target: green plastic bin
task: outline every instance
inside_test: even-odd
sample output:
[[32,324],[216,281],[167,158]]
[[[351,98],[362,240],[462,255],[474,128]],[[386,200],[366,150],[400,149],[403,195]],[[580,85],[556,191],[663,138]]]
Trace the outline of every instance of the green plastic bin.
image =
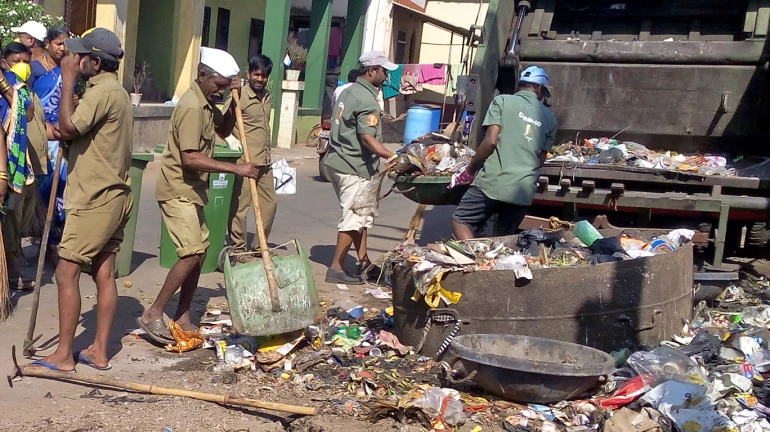
[[[211,273],[217,270],[218,255],[225,246],[225,239],[229,222],[229,211],[233,194],[234,174],[218,173],[210,173],[209,178],[208,203],[203,207],[209,232],[209,241],[210,245],[202,267],[202,273]],[[176,247],[171,239],[164,222],[162,220],[159,259],[161,267],[170,269],[178,260]],[[226,147],[215,146],[213,159],[225,162],[236,163],[241,156],[241,152],[232,150]]]
[[116,257],[116,263],[117,277],[126,277],[131,273],[131,269],[135,238],[141,195],[143,173],[148,163],[154,161],[154,155],[150,153],[133,153],[132,158],[132,164],[129,173],[131,184],[133,199],[133,206],[129,220],[124,231],[124,238],[121,244],[120,249]]

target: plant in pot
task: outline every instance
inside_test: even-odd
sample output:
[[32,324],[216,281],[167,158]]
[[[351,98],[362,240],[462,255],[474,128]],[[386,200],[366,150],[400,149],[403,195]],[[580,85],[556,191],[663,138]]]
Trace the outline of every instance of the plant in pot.
[[131,102],[133,106],[139,106],[142,98],[141,90],[143,85],[145,81],[149,75],[149,66],[147,62],[143,61],[143,62],[135,64],[135,68],[134,73],[132,78],[134,91],[130,95]]
[[286,79],[290,81],[298,81],[300,73],[307,61],[308,50],[300,45],[294,43],[287,45],[287,54],[290,60],[290,65],[286,72]]

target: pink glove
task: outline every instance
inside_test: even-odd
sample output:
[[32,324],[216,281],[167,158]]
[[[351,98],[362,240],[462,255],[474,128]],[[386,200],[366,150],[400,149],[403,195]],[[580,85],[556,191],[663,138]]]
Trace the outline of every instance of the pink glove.
[[469,184],[474,180],[475,174],[470,173],[470,172],[466,167],[466,169],[458,173],[453,174],[449,185],[447,189],[451,189],[457,186],[465,185]]

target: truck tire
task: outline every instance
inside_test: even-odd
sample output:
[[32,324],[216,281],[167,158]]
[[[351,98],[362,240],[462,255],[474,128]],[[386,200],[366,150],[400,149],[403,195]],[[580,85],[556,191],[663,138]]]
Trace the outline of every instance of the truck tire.
[[748,234],[747,245],[751,247],[760,248],[765,248],[770,241],[770,232],[767,228],[767,224],[763,222],[757,222],[752,225],[749,233]]

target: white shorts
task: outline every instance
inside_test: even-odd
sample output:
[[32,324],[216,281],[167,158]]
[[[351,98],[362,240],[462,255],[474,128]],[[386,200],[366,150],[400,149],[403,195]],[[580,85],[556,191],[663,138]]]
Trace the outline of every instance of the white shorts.
[[342,217],[338,224],[338,232],[344,232],[355,231],[359,232],[364,229],[373,227],[374,221],[374,215],[362,216],[355,213],[351,210],[355,197],[372,181],[355,175],[342,173],[334,169],[327,166],[326,170],[335,192],[339,200],[342,213]]

